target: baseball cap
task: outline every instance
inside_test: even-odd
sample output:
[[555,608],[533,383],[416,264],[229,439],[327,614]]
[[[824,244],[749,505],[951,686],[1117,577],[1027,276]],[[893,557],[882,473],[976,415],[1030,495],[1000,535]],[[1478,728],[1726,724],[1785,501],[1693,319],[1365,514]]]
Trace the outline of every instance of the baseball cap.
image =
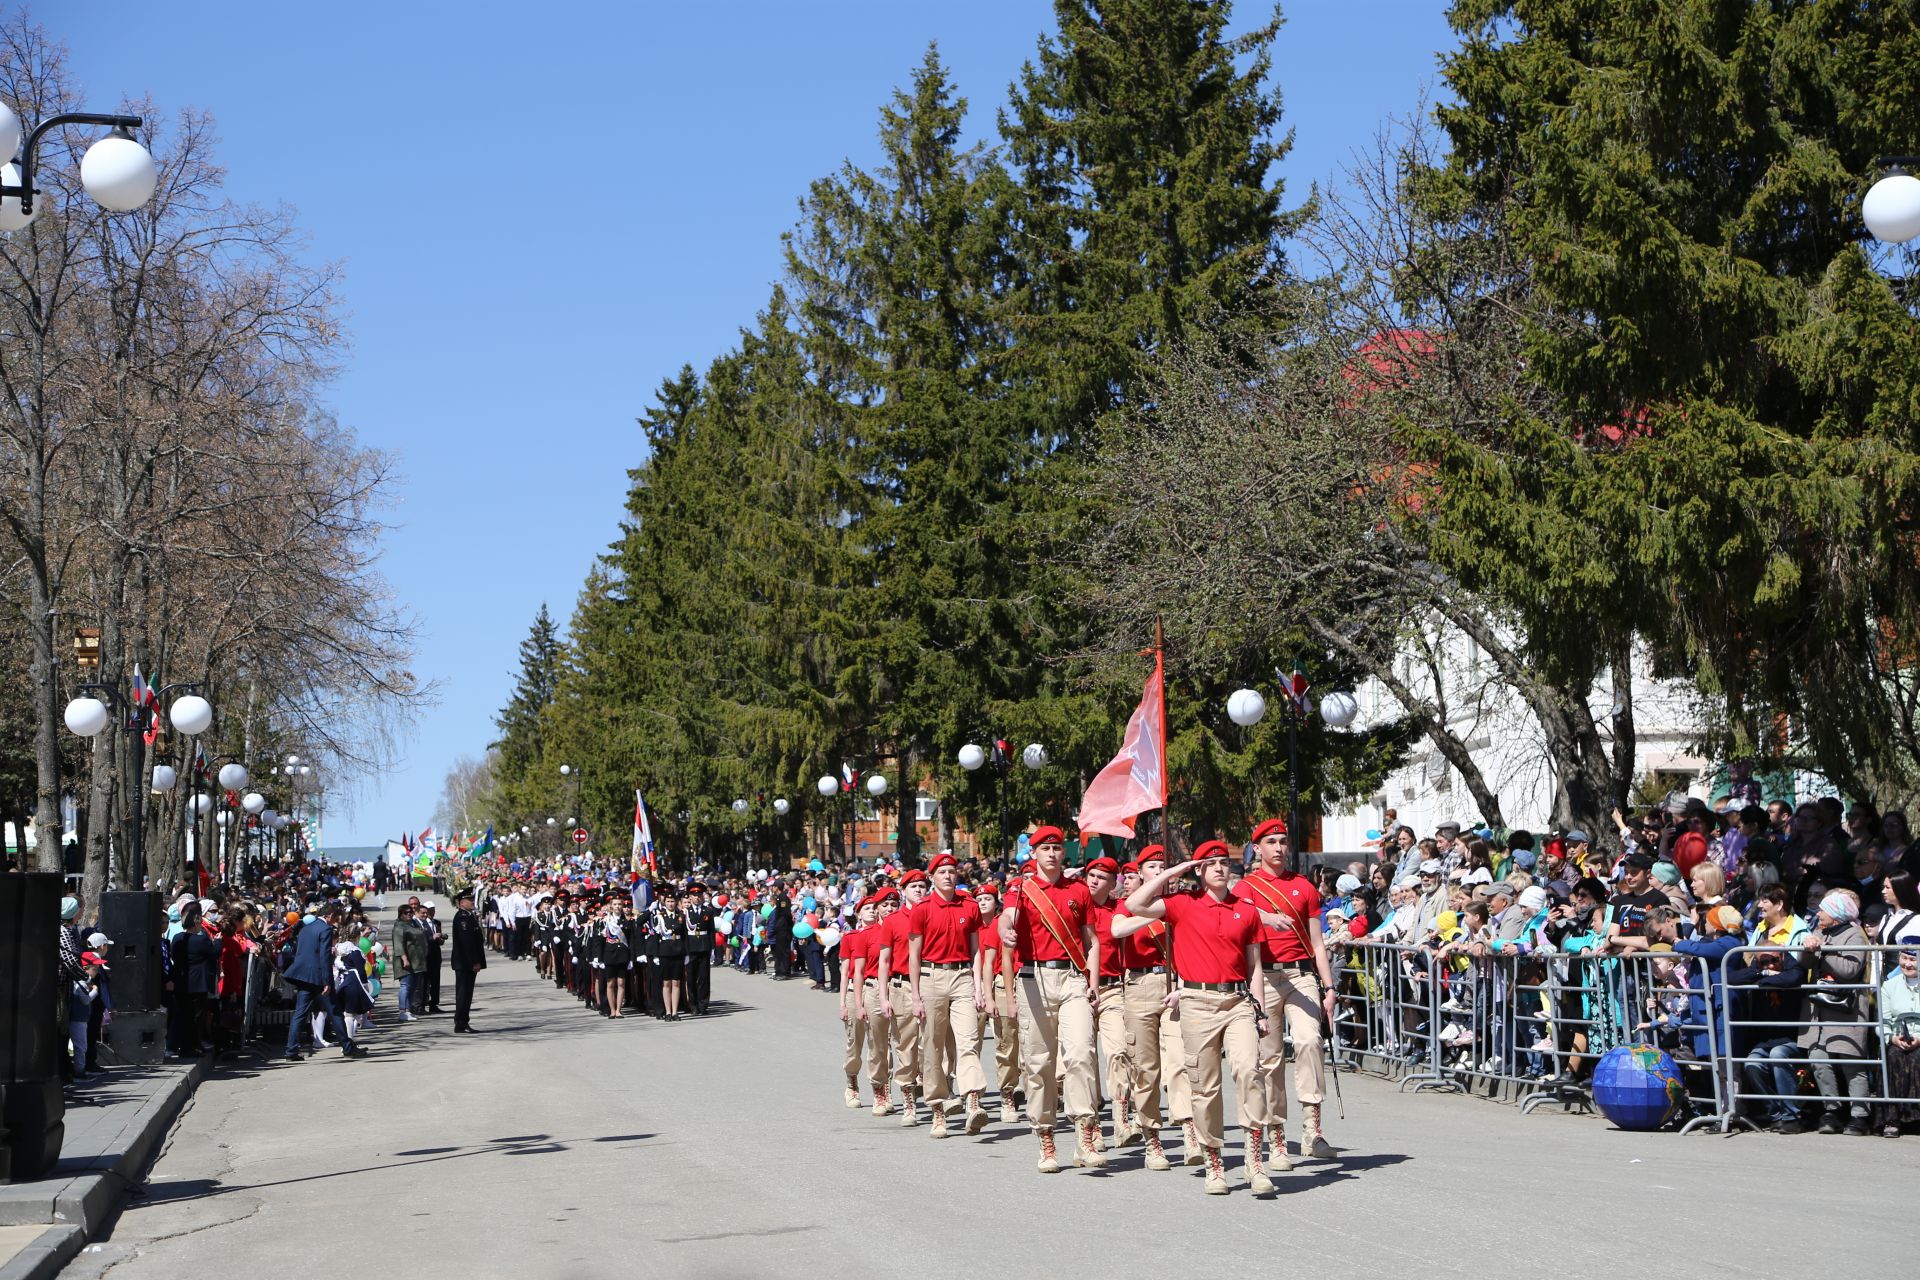
[[1641,870],[1651,870],[1655,864],[1652,856],[1642,851],[1636,850],[1626,856],[1622,863],[1623,867]]
[[1441,874],[1443,868],[1441,862],[1436,859],[1426,859],[1419,865],[1419,874],[1424,876]]
[[103,954],[113,945],[113,940],[102,932],[96,931],[88,935],[86,941],[89,948]]

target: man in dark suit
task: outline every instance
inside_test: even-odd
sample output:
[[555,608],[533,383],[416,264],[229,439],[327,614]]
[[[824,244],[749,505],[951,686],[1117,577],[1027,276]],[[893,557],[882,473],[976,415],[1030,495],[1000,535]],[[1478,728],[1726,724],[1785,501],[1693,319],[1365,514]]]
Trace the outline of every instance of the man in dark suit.
[[300,1061],[299,1037],[301,1028],[307,1024],[317,1003],[326,1020],[326,1028],[342,1047],[344,1056],[354,1058],[366,1056],[368,1051],[354,1044],[332,1001],[332,969],[335,932],[334,923],[340,911],[338,900],[331,900],[318,907],[315,918],[300,927],[293,942],[294,955],[283,974],[284,979],[297,990],[296,1001],[289,1027],[286,1055],[290,1060]]
[[452,923],[451,959],[455,974],[454,1032],[469,1033],[474,1030],[470,1024],[470,1011],[478,972],[486,967],[485,942],[480,922],[474,908],[473,892],[465,888],[456,895],[457,910]]
[[440,1007],[441,975],[445,937],[444,928],[435,916],[436,907],[431,901],[422,904],[416,915],[416,923],[427,935],[427,962],[421,981],[425,994],[426,1012],[432,1014],[444,1012]]
[[689,883],[687,912],[689,921],[690,942],[686,963],[686,997],[691,1011],[702,1016],[707,1013],[711,990],[711,968],[717,912],[708,904],[704,885],[697,881]]

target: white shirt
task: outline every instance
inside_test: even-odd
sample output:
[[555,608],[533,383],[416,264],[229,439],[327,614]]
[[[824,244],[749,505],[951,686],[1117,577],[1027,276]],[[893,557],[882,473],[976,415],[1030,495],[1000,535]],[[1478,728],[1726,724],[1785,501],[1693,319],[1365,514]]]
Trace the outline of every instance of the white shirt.
[[505,914],[512,919],[526,918],[531,916],[531,909],[525,897],[517,891],[508,895],[505,901],[504,908]]

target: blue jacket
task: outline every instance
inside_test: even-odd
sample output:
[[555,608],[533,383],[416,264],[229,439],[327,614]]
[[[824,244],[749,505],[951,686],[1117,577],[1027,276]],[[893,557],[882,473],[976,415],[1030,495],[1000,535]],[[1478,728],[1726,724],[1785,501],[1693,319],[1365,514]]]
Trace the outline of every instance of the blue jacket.
[[[1730,952],[1743,945],[1738,935],[1722,934],[1710,939],[1695,937],[1676,940],[1672,945],[1674,953],[1688,956],[1695,962],[1690,977],[1691,993],[1685,1029],[1689,1034],[1696,1057],[1704,1060],[1710,1056],[1710,1048],[1716,1048],[1722,1057],[1732,1053],[1723,986],[1719,979],[1721,962]],[[1709,1005],[1711,1009],[1713,1043],[1710,1047],[1708,1031]]]
[[296,937],[294,958],[282,975],[290,982],[308,985],[317,989],[332,985],[332,956],[335,932],[332,925],[324,919],[317,918],[302,925]]

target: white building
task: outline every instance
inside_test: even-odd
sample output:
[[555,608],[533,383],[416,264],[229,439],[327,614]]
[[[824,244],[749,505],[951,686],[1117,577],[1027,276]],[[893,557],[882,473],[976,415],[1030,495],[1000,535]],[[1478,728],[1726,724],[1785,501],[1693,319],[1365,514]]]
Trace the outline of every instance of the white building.
[[[1420,639],[1403,644],[1395,675],[1416,697],[1436,699],[1452,731],[1466,743],[1490,790],[1497,796],[1508,827],[1543,832],[1549,828],[1556,784],[1539,725],[1524,699],[1500,678],[1495,664],[1477,644],[1453,627],[1428,625]],[[1711,800],[1718,764],[1694,753],[1702,733],[1697,695],[1690,682],[1655,679],[1642,653],[1636,657],[1632,694],[1636,739],[1634,797],[1658,799],[1677,791]],[[1431,835],[1438,823],[1452,818],[1466,828],[1481,824],[1481,812],[1459,774],[1424,736],[1413,747],[1406,763],[1389,775],[1369,803],[1323,818],[1322,845],[1327,850],[1358,849],[1369,830],[1381,829],[1388,808],[1421,836]],[[1383,682],[1371,677],[1355,691],[1361,707],[1356,729],[1394,720],[1405,712]],[[1589,703],[1609,743],[1614,695],[1611,680],[1602,678]]]

